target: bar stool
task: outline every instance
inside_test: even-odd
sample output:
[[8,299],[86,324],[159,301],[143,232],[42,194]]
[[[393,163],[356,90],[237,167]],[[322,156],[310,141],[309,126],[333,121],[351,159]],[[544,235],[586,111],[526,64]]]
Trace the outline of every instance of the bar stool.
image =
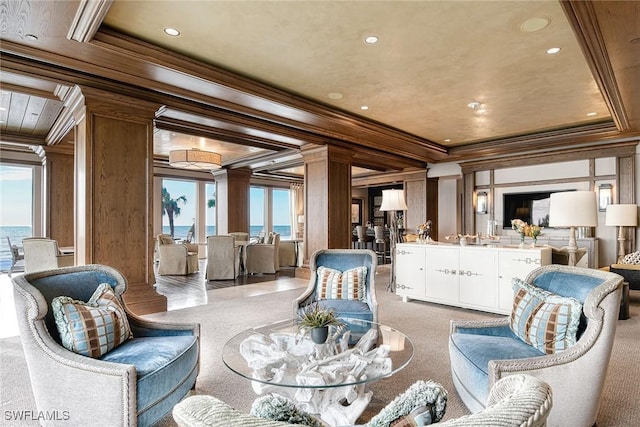
[[373,239],[369,238],[366,233],[366,227],[364,226],[359,225],[357,226],[356,227],[357,237],[358,239],[356,243],[356,247],[359,249],[366,249],[368,248],[368,244],[369,242],[373,243]]
[[389,258],[387,254],[387,243],[388,239],[385,236],[385,228],[382,226],[374,226],[374,238],[373,247],[375,252],[378,257],[381,257],[382,264],[386,264],[386,260]]

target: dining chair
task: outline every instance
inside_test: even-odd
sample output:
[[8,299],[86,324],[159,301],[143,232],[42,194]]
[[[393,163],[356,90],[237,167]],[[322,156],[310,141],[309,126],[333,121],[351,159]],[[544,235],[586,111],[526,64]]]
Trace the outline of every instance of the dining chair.
[[207,237],[207,265],[205,278],[208,280],[223,280],[234,279],[238,277],[240,273],[240,255],[241,247],[236,245],[234,236],[230,235],[213,235]]
[[74,265],[74,254],[62,254],[58,246],[57,240],[41,237],[23,238],[23,245],[25,270],[25,274],[34,272],[50,270]]

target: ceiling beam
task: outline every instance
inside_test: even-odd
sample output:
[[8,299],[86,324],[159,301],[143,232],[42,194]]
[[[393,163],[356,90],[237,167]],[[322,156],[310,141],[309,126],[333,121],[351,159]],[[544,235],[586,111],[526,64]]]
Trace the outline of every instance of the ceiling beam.
[[598,18],[591,1],[562,0],[560,3],[569,22],[572,27],[577,40],[583,52],[585,59],[602,94],[618,130],[622,132],[629,130],[630,125],[627,113],[616,79],[614,70],[610,61],[605,42],[598,22]]

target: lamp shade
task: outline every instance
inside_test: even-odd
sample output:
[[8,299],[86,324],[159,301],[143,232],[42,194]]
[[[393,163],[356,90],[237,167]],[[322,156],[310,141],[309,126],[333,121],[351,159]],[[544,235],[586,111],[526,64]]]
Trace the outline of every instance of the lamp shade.
[[170,166],[178,168],[187,169],[206,170],[219,169],[221,166],[221,155],[213,152],[200,150],[196,148],[191,149],[175,150],[169,152],[169,162]]
[[606,206],[606,214],[605,225],[610,226],[637,226],[637,222],[638,213],[636,204],[615,204]]
[[552,193],[550,196],[549,223],[550,227],[592,227],[597,226],[597,204],[595,192],[589,191],[569,191],[565,192]]
[[393,211],[408,210],[405,199],[404,195],[404,191],[400,189],[391,189],[387,190],[382,190],[382,202],[379,211]]

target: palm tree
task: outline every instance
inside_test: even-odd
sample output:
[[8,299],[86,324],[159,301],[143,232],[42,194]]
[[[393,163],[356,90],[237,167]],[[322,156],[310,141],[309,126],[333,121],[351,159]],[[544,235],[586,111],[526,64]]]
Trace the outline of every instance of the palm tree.
[[180,210],[179,203],[186,204],[187,202],[186,196],[183,195],[175,199],[172,199],[170,194],[167,189],[163,187],[162,194],[162,214],[167,214],[169,220],[170,232],[173,239],[174,235],[174,216],[177,217],[180,215]]
[[215,190],[212,195],[212,198],[208,199],[207,204],[208,208],[214,208],[216,204],[216,195]]

